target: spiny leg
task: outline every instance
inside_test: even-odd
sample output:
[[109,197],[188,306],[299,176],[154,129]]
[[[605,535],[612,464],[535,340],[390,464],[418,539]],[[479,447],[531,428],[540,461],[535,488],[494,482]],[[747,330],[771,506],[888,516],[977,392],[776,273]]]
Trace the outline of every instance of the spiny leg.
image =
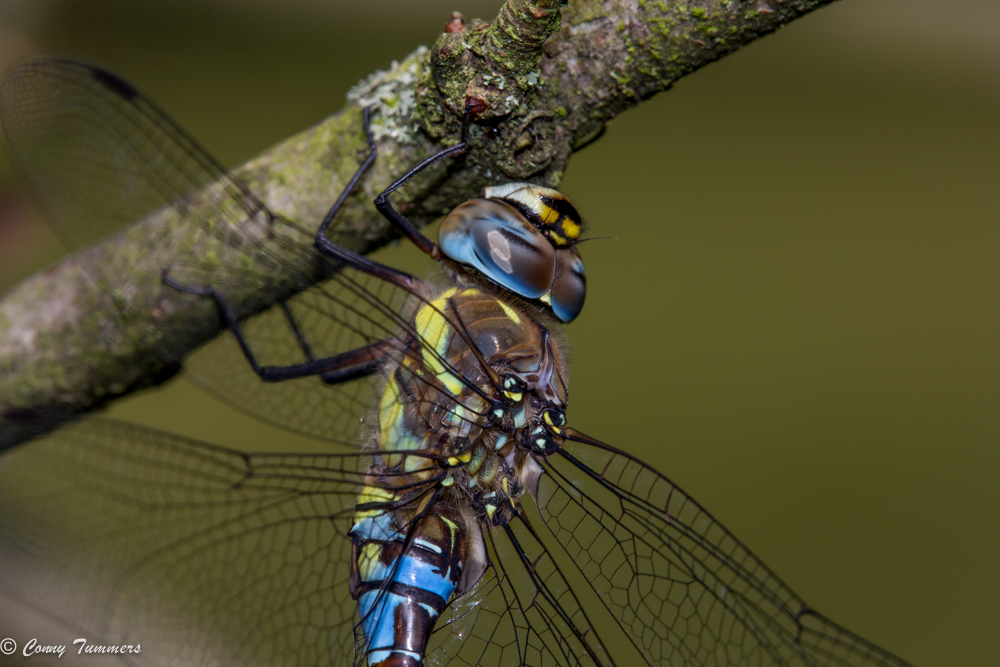
[[436,244],[420,232],[413,224],[394,208],[388,198],[389,195],[416,175],[435,163],[448,158],[464,154],[468,148],[467,139],[469,126],[475,113],[475,106],[471,102],[467,102],[461,130],[460,142],[452,146],[448,147],[429,157],[408,171],[389,186],[375,198],[374,203],[378,211],[395,226],[412,242],[421,250],[436,260],[440,259],[444,256]]
[[377,156],[377,147],[372,136],[370,127],[371,105],[363,110],[363,122],[364,130],[369,146],[369,153],[355,172],[322,221],[314,238],[314,244],[318,251],[328,258],[342,262],[358,270],[369,274],[384,281],[412,292],[420,289],[423,285],[418,279],[411,275],[384,265],[331,241],[326,235],[327,230],[348,197],[353,191],[364,174],[374,162]]
[[[331,363],[330,369],[321,373],[319,377],[325,384],[332,385],[367,376],[377,372],[382,362],[392,350],[392,342],[387,339],[327,358]],[[289,307],[288,301],[281,302],[281,308],[301,350],[309,362],[317,363],[310,346]]]
[[[468,129],[476,109],[472,103],[467,103],[459,143],[441,150],[408,171],[377,196],[374,203],[378,211],[417,247],[435,259],[439,259],[443,256],[437,245],[418,230],[413,224],[394,208],[388,198],[390,194],[426,168],[442,160],[465,153],[468,147],[467,142]],[[326,231],[349,194],[377,156],[377,147],[371,134],[370,123],[371,106],[364,111],[364,128],[370,150],[367,157],[325,217],[316,234],[315,241],[317,248],[327,256],[347,262],[356,268],[366,271],[385,280],[399,284],[405,278],[413,278],[335,244],[326,237]]]
[[[372,136],[370,124],[372,106],[364,108],[363,120],[365,133],[369,146],[369,153],[324,218],[315,236],[315,244],[318,250],[327,257],[345,262],[355,268],[388,282],[410,290],[416,289],[420,282],[414,277],[386,266],[332,242],[326,235],[327,230],[348,196],[377,157],[377,146]],[[388,198],[390,194],[428,167],[445,159],[464,154],[468,148],[468,129],[477,110],[476,104],[470,100],[466,103],[459,143],[446,148],[427,158],[404,174],[377,196],[374,201],[377,210],[419,249],[438,261],[444,256],[437,244],[425,236],[406,218],[394,208]]]
[[261,366],[243,332],[235,310],[229,306],[218,291],[210,287],[186,285],[173,280],[168,274],[168,270],[163,270],[162,279],[165,284],[179,291],[213,298],[222,319],[235,338],[253,371],[265,382],[278,382],[291,379],[318,375],[323,382],[331,385],[367,376],[376,372],[383,361],[393,351],[393,342],[389,339],[327,357],[315,359],[308,344],[287,309],[285,311],[300,347],[309,359],[305,363],[286,366]]

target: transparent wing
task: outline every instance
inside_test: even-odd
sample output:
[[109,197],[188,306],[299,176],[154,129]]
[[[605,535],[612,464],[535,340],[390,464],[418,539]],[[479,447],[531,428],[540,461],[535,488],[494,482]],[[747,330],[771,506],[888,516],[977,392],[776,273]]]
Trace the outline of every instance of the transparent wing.
[[141,653],[129,659],[141,665],[343,665],[343,657],[351,655],[357,611],[349,592],[352,509],[369,463],[360,455],[246,455],[144,428],[108,420],[89,420],[0,456],[0,585],[27,602],[108,644],[141,644]]
[[225,175],[224,169],[153,102],[121,78],[99,68],[58,58],[41,58],[20,65],[5,78],[0,94],[0,109],[8,144],[18,168],[61,239],[73,249],[92,243],[164,206],[173,207],[183,216],[187,198],[211,183],[221,183],[213,196],[230,202],[229,213],[235,223],[257,211],[261,203],[239,183]]
[[838,626],[810,608],[710,514],[663,475],[621,451],[569,430],[570,438],[562,451],[543,462],[547,473],[539,483],[538,504],[543,519],[637,649],[650,664],[720,665],[899,666],[909,664]]
[[[357,607],[349,592],[353,505],[366,479],[367,457],[355,455],[247,455],[126,423],[99,419],[78,424],[0,456],[0,563],[0,587],[87,634],[92,642],[141,646],[141,653],[125,658],[139,665],[342,665],[356,641]],[[609,659],[574,593],[532,530],[519,522],[486,536],[491,565],[476,587],[452,603],[438,624],[428,649],[428,664],[461,667],[608,665]]]
[[508,527],[494,529],[486,538],[491,563],[482,580],[469,592],[454,601],[440,620],[428,646],[427,664],[454,667],[525,665],[541,667],[572,666],[602,666],[613,664],[582,605],[542,542],[524,519],[515,519]]
[[[289,366],[327,357],[384,341],[391,341],[386,353],[386,362],[398,361],[404,353],[401,337],[409,324],[407,315],[421,297],[352,269],[344,267],[335,277],[244,323],[243,332],[261,364],[276,366]],[[371,430],[367,425],[377,404],[380,378],[376,375],[347,382],[327,384],[320,375],[264,384],[252,370],[230,332],[225,332],[219,339],[199,349],[188,358],[186,367],[195,381],[238,408],[285,428],[341,444],[358,444],[362,434]]]
[[[253,259],[213,287],[225,295],[234,288],[273,283],[273,264],[289,252],[308,254],[315,272],[298,280],[300,286],[313,283],[317,275],[334,275],[342,267],[319,256],[312,247],[312,232],[271,213],[257,196],[222,166],[149,98],[115,75],[93,66],[60,59],[44,58],[23,63],[7,77],[0,92],[0,109],[10,149],[21,174],[58,235],[69,247],[79,247],[96,241],[147,215],[187,218],[199,214],[198,227],[218,241],[212,248],[239,248],[241,256]],[[409,295],[357,273],[314,289],[249,322],[248,337],[265,364],[288,365],[306,361],[305,351],[296,342],[295,326],[318,359],[365,345],[394,334],[400,329],[390,314],[399,312]],[[317,380],[265,386],[253,375],[231,335],[226,334],[187,360],[187,377],[254,416],[297,431],[339,442],[357,442],[358,425],[371,403],[371,382],[328,386]],[[203,257],[193,257],[183,265],[170,268],[172,277],[188,284],[204,286],[206,279],[199,267]],[[357,232],[335,220],[328,235],[336,241],[350,244]],[[158,236],[147,239],[150,244],[174,243],[165,224]],[[231,229],[256,229],[256,234],[231,234]],[[156,285],[161,266],[142,268],[156,274]],[[305,227],[317,226],[319,221],[305,221]],[[150,309],[158,294],[150,294]],[[293,312],[294,325],[284,310]]]

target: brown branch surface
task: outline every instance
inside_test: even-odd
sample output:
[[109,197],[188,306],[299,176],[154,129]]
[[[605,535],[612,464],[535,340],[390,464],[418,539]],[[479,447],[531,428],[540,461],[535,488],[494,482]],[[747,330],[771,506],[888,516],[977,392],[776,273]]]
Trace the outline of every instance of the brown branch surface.
[[[621,0],[615,1],[507,0],[492,24],[454,16],[432,49],[417,50],[388,72],[377,72],[349,93],[346,107],[319,125],[288,139],[236,171],[277,213],[297,221],[317,221],[356,168],[365,150],[359,110],[373,103],[377,108],[373,128],[381,157],[342,211],[339,241],[368,253],[394,237],[387,224],[372,215],[371,198],[406,168],[457,139],[466,100],[477,97],[483,108],[470,138],[472,148],[460,170],[434,172],[393,196],[398,208],[423,225],[490,184],[505,180],[528,180],[557,187],[573,150],[597,137],[608,120],[687,75],[833,0]],[[176,372],[187,354],[219,333],[221,324],[212,304],[162,286],[160,267],[196,262],[211,277],[224,281],[252,261],[238,244],[222,248],[204,234],[204,221],[213,219],[208,197],[185,216],[155,215],[23,282],[0,302],[0,449],[16,444],[131,391],[162,381]],[[291,251],[274,263],[273,282],[239,286],[231,297],[241,317],[261,312],[309,285],[309,253]],[[92,281],[94,265],[118,282],[109,289]],[[500,140],[486,141],[485,132],[491,124],[500,129]]]

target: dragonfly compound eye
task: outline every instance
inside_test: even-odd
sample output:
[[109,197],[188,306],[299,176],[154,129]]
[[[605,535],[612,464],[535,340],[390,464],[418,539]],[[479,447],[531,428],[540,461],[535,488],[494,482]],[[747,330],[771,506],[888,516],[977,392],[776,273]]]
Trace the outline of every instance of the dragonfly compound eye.
[[512,206],[497,200],[473,199],[454,209],[441,224],[438,235],[438,243],[445,255],[458,262],[473,267],[492,281],[527,299],[537,299],[550,290],[555,274],[555,250],[548,240]]
[[582,258],[575,247],[556,250],[556,271],[551,290],[547,301],[555,314],[562,322],[570,322],[578,316],[583,306],[586,293],[586,278]]
[[574,244],[578,241],[582,226],[579,214],[566,197],[554,190],[527,183],[511,183],[484,189],[484,197],[471,200],[454,209],[443,221],[438,234],[438,244],[444,254],[453,260],[475,269],[497,284],[526,299],[536,299],[550,307],[559,320],[569,322],[576,318],[583,306],[586,282],[582,259]]

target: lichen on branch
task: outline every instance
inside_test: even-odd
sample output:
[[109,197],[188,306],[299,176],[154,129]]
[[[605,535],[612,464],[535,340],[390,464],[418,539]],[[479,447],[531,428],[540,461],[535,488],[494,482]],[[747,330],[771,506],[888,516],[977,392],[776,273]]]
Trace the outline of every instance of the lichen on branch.
[[[345,107],[322,123],[286,140],[234,172],[277,213],[304,224],[321,219],[333,193],[342,190],[366,151],[360,109],[375,105],[373,128],[380,158],[341,211],[335,240],[359,252],[371,252],[396,236],[387,224],[373,213],[371,198],[411,165],[458,139],[465,106],[473,100],[478,111],[461,169],[436,166],[394,195],[395,205],[419,225],[427,223],[491,183],[524,179],[558,187],[573,150],[598,136],[608,120],[692,72],[832,0],[571,0],[507,0],[492,23],[453,15],[433,48],[416,50],[385,72],[377,72],[352,90]],[[213,305],[162,286],[160,269],[211,256],[201,269],[222,281],[254,262],[251,239],[225,248],[209,245],[202,226],[213,223],[211,211],[194,204],[188,215],[170,219],[156,215],[24,282],[0,301],[0,449],[11,446],[120,396],[171,376],[187,354],[219,333],[221,325]],[[273,283],[238,286],[232,293],[232,304],[243,318],[263,311],[309,286],[298,278],[312,275],[307,252],[291,252],[276,265]],[[110,298],[88,277],[94,264],[114,267]],[[173,243],[149,245],[166,234]]]

